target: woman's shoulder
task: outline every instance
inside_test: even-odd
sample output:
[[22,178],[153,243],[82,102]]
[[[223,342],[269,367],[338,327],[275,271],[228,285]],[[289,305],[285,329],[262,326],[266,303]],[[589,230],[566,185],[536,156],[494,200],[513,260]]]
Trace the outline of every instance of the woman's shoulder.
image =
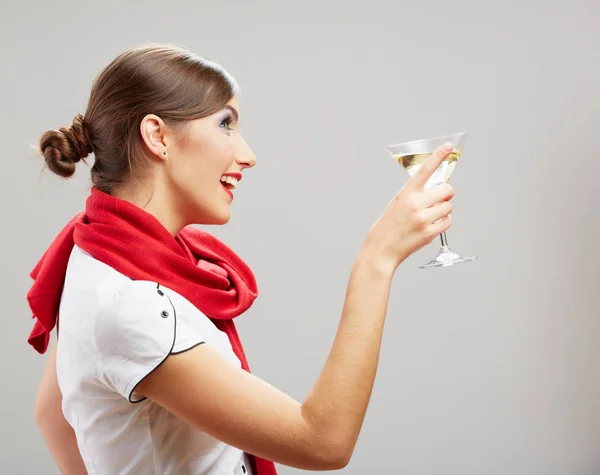
[[131,320],[138,320],[140,315],[151,315],[155,314],[163,319],[165,315],[169,313],[168,309],[171,305],[168,298],[160,285],[152,281],[136,280],[129,280],[120,282],[111,289],[110,295],[107,295],[97,310],[104,320],[111,319],[117,319],[121,324],[125,324]]
[[168,352],[178,352],[204,341],[209,342],[232,357],[229,337],[216,326],[214,322],[198,309],[184,296],[162,283],[146,280],[134,280],[120,273],[77,248],[74,252],[70,263],[71,279],[66,288],[63,322],[72,329],[87,334],[92,340],[94,347],[104,354],[115,354],[128,347],[130,352],[139,350],[138,345],[151,345]]
[[139,309],[134,313],[164,306],[164,292],[159,291],[159,285],[155,282],[140,280],[134,280],[121,273],[95,258],[79,247],[75,246],[70,256],[61,303],[62,307],[61,313],[72,310],[79,314],[117,314],[121,317],[131,313],[132,309]]
[[175,342],[176,320],[176,312],[165,293],[157,283],[149,281],[131,280],[121,283],[113,289],[112,295],[104,301],[98,308],[92,331],[96,347],[102,355],[121,355],[125,361],[135,357],[139,359],[142,355],[152,355],[152,359],[161,359],[171,351]]
[[82,315],[89,322],[93,322],[97,329],[109,329],[111,325],[115,324],[121,327],[129,325],[142,320],[147,322],[146,316],[157,315],[163,320],[164,310],[169,311],[170,304],[165,292],[157,282],[142,280],[133,280],[95,258],[80,248],[74,247],[69,261],[61,303],[62,321],[70,315],[74,315],[77,320],[81,320]]
[[179,302],[183,300],[187,302],[185,298],[164,285],[152,280],[137,280],[127,276],[94,257],[81,248],[74,246],[68,265],[65,287],[81,293],[93,292],[97,294],[95,299],[98,303],[98,311],[107,312],[128,313],[137,308],[146,309],[156,307],[163,307],[172,300]]

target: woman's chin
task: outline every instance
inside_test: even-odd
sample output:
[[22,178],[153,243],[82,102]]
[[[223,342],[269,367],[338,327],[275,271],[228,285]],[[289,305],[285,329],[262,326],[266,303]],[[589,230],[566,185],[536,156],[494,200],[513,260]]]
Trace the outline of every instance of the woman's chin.
[[230,215],[226,216],[228,217],[219,220],[214,223],[214,225],[223,225],[227,224],[230,220]]
[[229,203],[224,206],[222,205],[209,208],[205,207],[197,207],[187,221],[200,225],[223,225],[229,223],[231,216],[231,211]]
[[203,224],[212,225],[222,225],[226,224],[230,221],[231,215],[229,207],[225,210],[221,211],[223,212],[211,214],[210,216],[205,216],[202,222]]

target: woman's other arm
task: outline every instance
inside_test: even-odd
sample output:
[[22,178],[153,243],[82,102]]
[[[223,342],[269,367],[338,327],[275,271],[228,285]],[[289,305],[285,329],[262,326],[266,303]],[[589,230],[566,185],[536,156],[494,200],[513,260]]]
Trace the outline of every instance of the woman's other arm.
[[62,408],[62,395],[58,383],[56,371],[56,345],[54,345],[49,356],[36,399],[34,412],[36,421],[43,438],[58,468],[63,475],[86,475],[87,473],[84,463],[79,451],[74,431],[63,415]]

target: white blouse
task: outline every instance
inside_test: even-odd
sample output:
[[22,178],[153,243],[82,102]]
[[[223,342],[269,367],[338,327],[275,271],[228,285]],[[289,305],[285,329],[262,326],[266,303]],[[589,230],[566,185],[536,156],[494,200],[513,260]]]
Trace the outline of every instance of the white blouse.
[[241,366],[226,334],[218,329],[210,320],[181,295],[154,282],[132,280],[75,246],[70,257],[60,308],[57,354],[57,375],[63,398],[63,413],[75,431],[79,448],[89,474],[110,475],[186,475],[252,475],[247,457],[241,450],[224,443],[196,429],[159,406],[136,393],[135,388],[142,379],[156,368],[171,354],[181,353],[203,343],[209,344],[223,355]]

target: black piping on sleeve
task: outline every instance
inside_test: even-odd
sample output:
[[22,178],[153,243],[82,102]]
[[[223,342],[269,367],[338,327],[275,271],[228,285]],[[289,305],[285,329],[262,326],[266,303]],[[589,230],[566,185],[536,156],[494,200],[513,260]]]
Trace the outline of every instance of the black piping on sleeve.
[[177,352],[173,351],[169,354],[174,355],[176,355],[184,353],[192,349],[205,343],[204,341],[199,341],[201,342],[198,342],[189,347],[182,350],[178,351]]
[[173,335],[170,349],[162,360],[155,367],[136,383],[129,393],[128,398],[129,402],[134,404],[142,402],[148,398],[144,397],[137,399],[133,399],[133,394],[140,383],[146,379],[151,374],[162,365],[171,354],[180,354],[190,350],[206,342],[200,341],[185,349],[177,352],[172,352],[175,345],[177,332],[177,312],[169,296],[164,291],[160,290],[160,284],[157,284],[157,291],[159,295],[167,298],[173,311]]

